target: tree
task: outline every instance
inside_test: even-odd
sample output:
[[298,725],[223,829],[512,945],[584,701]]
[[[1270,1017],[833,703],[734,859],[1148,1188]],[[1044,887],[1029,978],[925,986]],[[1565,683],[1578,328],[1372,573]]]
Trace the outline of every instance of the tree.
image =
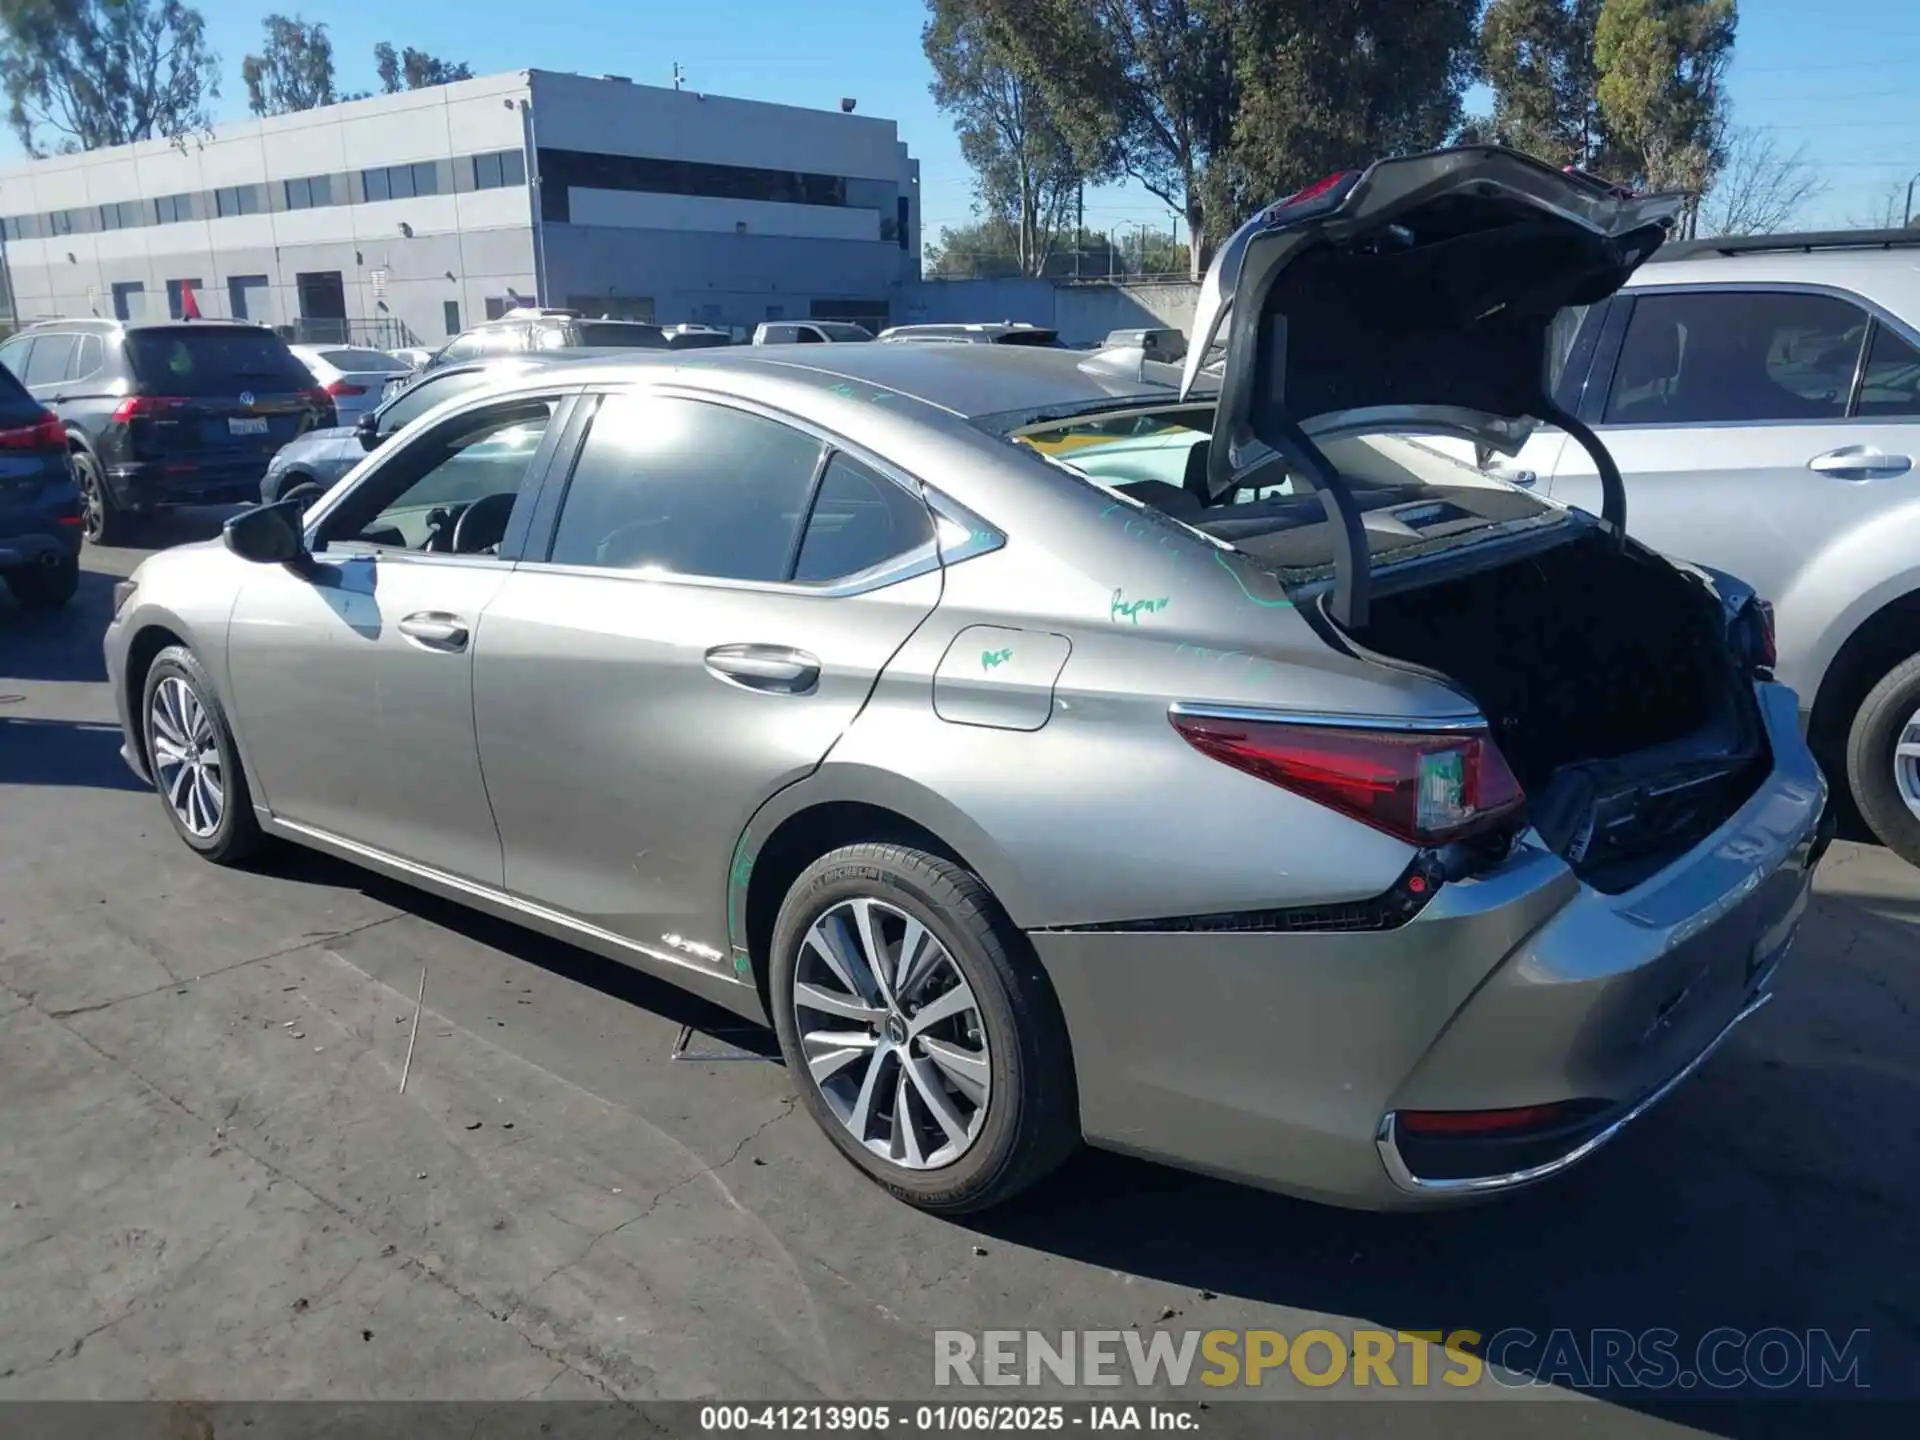
[[1725,144],[1725,159],[1702,203],[1698,232],[1706,236],[1778,233],[1790,229],[1793,218],[1828,189],[1825,178],[1808,162],[1804,146],[1784,154],[1765,130],[1745,129],[1734,132]]
[[1595,26],[1595,59],[1599,71],[1598,100],[1609,132],[1634,183],[1649,189],[1684,192],[1689,198],[1680,229],[1683,235],[1695,234],[1699,202],[1725,158],[1727,134],[1723,78],[1731,57],[1736,25],[1735,0],[1605,0]]
[[472,78],[472,71],[466,63],[450,63],[410,47],[397,54],[391,43],[379,42],[374,50],[382,93],[392,94],[404,90],[416,90]]
[[291,19],[278,14],[268,14],[261,23],[266,36],[262,54],[243,57],[242,73],[248,94],[249,109],[257,116],[277,115],[308,110],[337,102],[332,45],[323,23],[308,24],[297,16]]
[[218,58],[207,48],[203,15],[177,0],[0,0],[0,77],[8,102],[8,122],[28,155],[87,150],[157,138],[177,138],[210,125],[207,101],[218,96]]
[[1495,94],[1494,112],[1484,123],[1484,134],[1553,163],[1603,171],[1609,167],[1605,153],[1604,122],[1599,106],[1594,34],[1602,0],[1491,0],[1481,23],[1480,58],[1482,76]]
[[1077,159],[1072,146],[1055,119],[1041,86],[1020,72],[1017,55],[1002,32],[1002,19],[974,0],[929,0],[929,18],[923,30],[923,48],[936,76],[930,88],[938,106],[954,114],[962,155],[974,172],[976,193],[985,214],[1012,233],[1019,274],[1044,274],[1055,236],[1065,225],[1081,185],[1098,177],[1098,171]]
[[941,228],[939,241],[926,245],[923,268],[929,279],[971,279],[1006,278],[1022,273],[1016,233],[1004,220],[991,218],[968,226]]

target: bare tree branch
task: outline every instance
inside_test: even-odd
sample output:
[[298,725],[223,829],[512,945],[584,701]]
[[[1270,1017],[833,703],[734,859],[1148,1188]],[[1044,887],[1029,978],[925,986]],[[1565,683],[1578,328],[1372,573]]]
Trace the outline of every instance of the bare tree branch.
[[1724,163],[1702,203],[1699,231],[1704,236],[1766,234],[1793,229],[1792,222],[1829,189],[1826,179],[1809,163],[1804,145],[1786,153],[1765,130],[1735,129],[1726,142]]

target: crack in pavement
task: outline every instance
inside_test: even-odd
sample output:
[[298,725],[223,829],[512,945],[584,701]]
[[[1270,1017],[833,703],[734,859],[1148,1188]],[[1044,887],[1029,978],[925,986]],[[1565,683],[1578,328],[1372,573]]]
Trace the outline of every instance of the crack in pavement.
[[[328,932],[187,978],[175,978],[147,990],[84,1005],[40,1012],[56,1020],[94,1013],[131,1001],[150,997],[163,991],[176,989],[233,972],[246,967],[359,934],[403,917],[407,912],[396,913],[337,932]],[[28,996],[25,1003],[32,1004],[34,997]],[[20,996],[9,988],[8,993]]]
[[[527,1346],[545,1358],[573,1372],[613,1400],[625,1399],[599,1375],[574,1363],[571,1357],[540,1341],[512,1322],[511,1313],[499,1311],[445,1275],[436,1272],[414,1257],[405,1256],[402,1269],[410,1269],[511,1330]],[[60,1017],[50,1016],[64,1031],[111,1066],[116,1067],[196,1124],[207,1125],[208,1120],[164,1087],[121,1058],[107,1051]],[[230,1136],[227,1142],[271,1175],[284,1182],[371,1239],[375,1234],[358,1216],[269,1159]],[[137,1306],[72,1343],[68,1350],[76,1356],[85,1340],[136,1312]]]
[[746,1146],[776,1124],[790,1118],[800,1098],[796,1093],[783,1099],[779,1113],[760,1124],[740,1139],[726,1158],[713,1164],[703,1164],[687,1175],[665,1186],[652,1196],[645,1208],[607,1230],[594,1234],[578,1255],[560,1264],[529,1288],[526,1299],[530,1300],[559,1273],[583,1263],[599,1243],[652,1216],[669,1195],[701,1179],[718,1173],[739,1159]]

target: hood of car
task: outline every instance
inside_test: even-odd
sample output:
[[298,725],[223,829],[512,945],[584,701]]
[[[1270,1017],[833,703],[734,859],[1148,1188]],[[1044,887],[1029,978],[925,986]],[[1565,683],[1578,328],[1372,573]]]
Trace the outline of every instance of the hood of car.
[[1567,306],[1591,304],[1615,292],[1664,239],[1682,201],[1674,196],[1637,197],[1501,147],[1465,147],[1388,160],[1330,177],[1263,210],[1220,246],[1203,284],[1181,382],[1183,399],[1216,367],[1220,395],[1208,460],[1208,487],[1217,499],[1280,454],[1300,466],[1307,435],[1394,430],[1458,436],[1512,454],[1537,420],[1561,421],[1548,393],[1548,340],[1555,316]]

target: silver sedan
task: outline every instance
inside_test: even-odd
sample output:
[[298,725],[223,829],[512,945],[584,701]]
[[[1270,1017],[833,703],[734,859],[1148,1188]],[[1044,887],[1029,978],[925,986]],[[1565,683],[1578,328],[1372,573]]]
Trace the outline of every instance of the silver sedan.
[[411,421],[305,514],[284,503],[237,516],[220,543],[163,552],[120,587],[105,649],[133,767],[152,779],[181,840],[221,864],[275,841],[311,846],[633,964],[774,1027],[804,1105],[848,1158],[908,1202],[954,1212],[1004,1201],[1084,1140],[1352,1207],[1437,1205],[1540,1181],[1591,1153],[1695,1069],[1772,991],[1827,839],[1826,786],[1769,671],[1770,613],[1737,579],[1666,561],[1624,538],[1617,473],[1598,517],[1508,487],[1413,437],[1432,433],[1510,449],[1523,441],[1555,312],[1618,287],[1662,235],[1672,207],[1618,197],[1504,151],[1466,150],[1380,163],[1272,207],[1225,247],[1207,286],[1186,374],[1129,351],[884,345],[664,352],[506,374]]

